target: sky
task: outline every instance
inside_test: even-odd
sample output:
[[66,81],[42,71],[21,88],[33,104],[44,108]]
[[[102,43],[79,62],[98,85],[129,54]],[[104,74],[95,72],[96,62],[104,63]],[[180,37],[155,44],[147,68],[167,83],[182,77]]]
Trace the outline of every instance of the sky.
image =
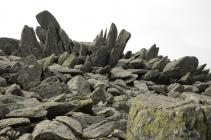
[[142,48],[148,48],[155,44],[160,48],[159,55],[168,56],[172,60],[177,59],[183,56],[196,56],[201,64],[207,63],[209,68],[211,68],[211,48],[210,44],[211,38],[211,0],[56,0],[1,0],[0,17],[0,37],[8,37],[20,39],[21,32],[24,25],[32,26],[35,29],[38,24],[35,18],[36,14],[44,10],[50,11],[56,18],[59,22],[61,26],[68,34],[72,40],[81,41],[92,41],[101,29],[109,28],[112,22],[116,24],[118,31],[125,29],[131,33],[132,35],[127,45],[126,50],[131,50],[134,52],[138,51]]

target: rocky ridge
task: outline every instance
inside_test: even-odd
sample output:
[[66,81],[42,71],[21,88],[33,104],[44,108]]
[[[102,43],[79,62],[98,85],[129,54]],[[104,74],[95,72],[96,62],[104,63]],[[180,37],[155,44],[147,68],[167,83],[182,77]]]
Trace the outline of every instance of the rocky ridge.
[[113,22],[108,32],[102,30],[92,42],[78,42],[70,39],[57,20],[49,11],[43,11],[36,15],[36,19],[40,25],[35,30],[31,27],[25,25],[22,31],[20,40],[9,38],[0,38],[0,140],[95,140],[122,140],[126,139],[131,140],[156,140],[169,139],[194,140],[198,139],[205,140],[211,139],[211,132],[210,128],[211,120],[211,75],[209,69],[206,69],[206,64],[200,65],[198,59],[193,56],[186,56],[176,60],[172,61],[166,56],[158,55],[159,49],[155,44],[148,49],[143,48],[134,54],[130,51],[123,53],[126,45],[131,36],[129,32],[123,29],[118,33],[116,25]]

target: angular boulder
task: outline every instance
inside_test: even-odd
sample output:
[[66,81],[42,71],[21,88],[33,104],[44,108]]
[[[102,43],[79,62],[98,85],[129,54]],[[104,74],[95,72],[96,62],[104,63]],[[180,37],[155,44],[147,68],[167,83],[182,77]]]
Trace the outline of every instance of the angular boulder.
[[41,58],[42,55],[42,51],[40,47],[36,37],[35,34],[34,29],[26,25],[25,25],[23,29],[21,34],[21,38],[18,50],[18,55],[22,57],[28,56],[29,55],[33,55],[37,57],[37,58]]
[[160,139],[178,139],[182,140],[193,139],[210,139],[210,133],[209,128],[210,116],[209,118],[211,106],[205,106],[192,103],[191,102],[164,96],[151,94],[147,96],[145,95],[141,95],[135,99],[133,101],[130,111],[128,119],[127,138],[129,140],[137,140]]
[[177,60],[167,63],[163,70],[164,73],[168,76],[174,78],[180,77],[184,75],[189,72],[193,72],[196,71],[197,67],[198,67],[198,63],[199,63],[197,58],[195,57],[190,56],[187,56],[183,57]]
[[62,123],[57,121],[53,121],[45,120],[36,125],[32,134],[33,138],[33,140],[76,140],[76,138],[75,136],[69,127]]
[[59,29],[60,27],[60,26],[57,20],[56,19],[49,11],[45,10],[36,15],[36,18],[38,22],[41,26],[42,28],[47,29],[48,29],[49,24],[51,23],[54,28]]

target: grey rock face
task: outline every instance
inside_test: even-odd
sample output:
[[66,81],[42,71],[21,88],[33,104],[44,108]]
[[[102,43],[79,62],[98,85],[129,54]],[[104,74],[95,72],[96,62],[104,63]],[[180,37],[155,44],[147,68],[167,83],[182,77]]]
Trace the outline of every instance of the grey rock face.
[[22,31],[21,38],[18,50],[18,54],[23,57],[27,56],[28,55],[34,55],[38,58],[41,58],[42,54],[41,51],[42,53],[42,51],[37,41],[34,30],[26,25],[25,25]]
[[180,77],[184,75],[189,72],[193,72],[197,69],[198,65],[198,63],[199,63],[197,58],[195,57],[187,56],[182,58],[181,58],[177,60],[171,62],[166,65],[163,71],[165,73],[169,76],[174,77]]
[[73,131],[78,134],[81,135],[82,133],[82,127],[80,123],[81,122],[79,122],[76,120],[70,117],[64,116],[58,116],[58,118],[57,116],[55,120],[60,121],[58,122],[62,122],[71,128],[72,130]]
[[41,107],[35,106],[37,107],[32,107],[20,109],[9,112],[6,116],[9,117],[21,117],[35,119],[40,119],[44,118],[47,114],[47,111],[45,110]]
[[149,61],[150,60],[157,57],[159,50],[160,49],[156,47],[156,44],[154,44],[150,49],[146,51],[145,55],[145,59]]
[[60,122],[56,121],[52,121],[47,120],[40,122],[34,129],[34,130],[32,134],[34,140],[44,140],[48,139],[55,140],[75,140],[76,138],[75,136],[69,127]]
[[31,91],[38,93],[41,97],[45,98],[49,98],[54,97],[58,95],[60,95],[64,93],[67,93],[68,92],[68,88],[66,84],[58,81],[57,79],[54,79],[54,77],[51,77],[47,79],[41,83],[37,86],[31,89]]
[[47,30],[49,26],[49,24],[52,24],[53,27],[57,29],[61,27],[60,26],[56,19],[49,11],[45,10],[46,11],[43,11],[36,15],[36,18],[38,22],[41,26],[43,28]]
[[40,81],[41,76],[42,72],[42,66],[39,64],[34,64],[36,65],[31,65],[27,67],[22,69],[19,71],[18,72],[16,75],[17,79],[16,77],[17,84],[18,83],[22,85],[24,89],[29,89],[37,85]]
[[59,37],[57,33],[57,30],[52,23],[50,23],[47,29],[48,30],[47,33],[45,45],[45,47],[43,51],[43,55],[45,56],[49,56],[54,53],[57,55],[58,54],[61,52],[62,53],[64,51],[63,48],[59,48],[58,44],[59,42]]
[[47,30],[39,26],[37,27],[36,28],[35,32],[36,30],[36,34],[40,41],[44,44],[45,44],[47,34]]
[[109,64],[110,66],[114,66],[122,56],[122,55],[127,43],[131,36],[131,34],[125,30],[121,30],[121,32],[120,32],[116,42],[116,46],[113,48],[112,49],[109,55]]
[[0,120],[0,129],[7,128],[5,127],[11,126],[15,127],[25,125],[30,124],[30,120],[27,118],[11,118],[7,119],[4,119]]
[[0,38],[0,50],[4,51],[5,53],[9,55],[14,54],[16,54],[18,49],[19,40],[10,38]]
[[69,90],[74,94],[81,95],[87,95],[91,93],[90,86],[87,80],[81,76],[79,76],[81,75],[77,76],[73,78],[67,83],[68,85]]

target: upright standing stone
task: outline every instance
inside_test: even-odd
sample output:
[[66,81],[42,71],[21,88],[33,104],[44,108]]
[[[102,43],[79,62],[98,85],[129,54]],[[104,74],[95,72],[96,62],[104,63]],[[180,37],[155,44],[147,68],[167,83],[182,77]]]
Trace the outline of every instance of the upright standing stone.
[[115,46],[118,33],[116,25],[113,23],[112,22],[106,41],[106,44],[107,52],[110,52],[112,48],[116,47]]
[[60,26],[57,20],[56,19],[49,11],[45,10],[46,11],[43,11],[36,15],[36,18],[38,22],[41,26],[43,28],[47,30],[50,23],[51,23],[54,28],[59,29],[60,27]]
[[125,48],[127,43],[131,36],[131,34],[125,30],[122,30],[119,35],[116,43],[116,46],[113,48],[112,49],[109,55],[109,64],[110,66],[114,66],[116,64],[123,54],[123,52]]
[[58,53],[59,55],[59,50],[58,45],[59,41],[59,37],[57,33],[57,29],[53,26],[56,26],[50,23],[48,29],[48,31],[45,44],[45,48],[43,54],[45,56],[49,56],[54,53],[57,55]]
[[40,41],[44,44],[45,44],[47,34],[47,30],[39,26],[35,28],[37,29],[35,30],[38,37]]
[[34,28],[28,27],[30,26],[25,25],[22,31],[21,38],[18,51],[18,54],[23,57],[30,55],[33,55],[37,57],[37,58],[41,58],[41,50],[38,42],[36,38],[35,33],[33,29]]

